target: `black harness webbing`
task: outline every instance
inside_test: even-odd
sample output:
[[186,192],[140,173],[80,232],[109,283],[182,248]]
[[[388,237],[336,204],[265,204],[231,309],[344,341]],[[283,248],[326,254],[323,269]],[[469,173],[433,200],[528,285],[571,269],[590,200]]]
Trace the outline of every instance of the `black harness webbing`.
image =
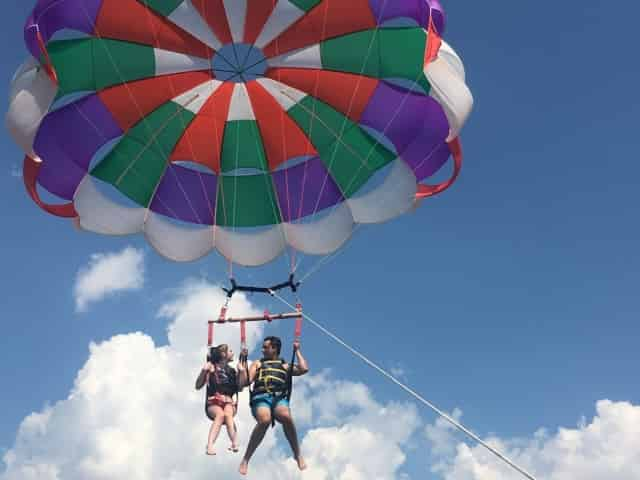
[[235,292],[260,293],[266,293],[273,296],[275,292],[289,287],[293,293],[297,293],[299,287],[301,283],[296,281],[293,272],[289,277],[288,281],[268,287],[262,287],[238,285],[234,278],[230,278],[231,288],[222,288],[229,299],[233,296]]

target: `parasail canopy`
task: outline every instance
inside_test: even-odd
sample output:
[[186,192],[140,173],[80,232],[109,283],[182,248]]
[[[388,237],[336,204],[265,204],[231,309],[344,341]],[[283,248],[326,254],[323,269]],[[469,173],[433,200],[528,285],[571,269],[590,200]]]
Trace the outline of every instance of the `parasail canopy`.
[[[411,210],[418,197],[440,192],[444,186],[424,186],[458,149],[457,138],[473,104],[459,55],[441,39],[445,24],[443,9],[436,0],[95,0],[39,0],[25,26],[25,40],[31,55],[13,79],[7,123],[13,136],[27,154],[25,179],[32,197],[50,213],[77,217],[81,228],[103,234],[122,235],[143,232],[158,253],[177,261],[192,261],[216,249],[232,262],[254,266],[274,260],[287,246],[308,254],[329,254],[344,244],[357,224],[381,223]],[[39,198],[36,184],[69,203],[49,206]]]

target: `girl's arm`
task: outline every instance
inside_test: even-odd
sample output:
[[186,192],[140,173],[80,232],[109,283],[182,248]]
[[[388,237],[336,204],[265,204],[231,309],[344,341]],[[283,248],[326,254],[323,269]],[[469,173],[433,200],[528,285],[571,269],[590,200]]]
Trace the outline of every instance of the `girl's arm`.
[[199,375],[196,380],[195,386],[196,390],[200,390],[207,382],[207,378],[208,374],[211,370],[211,363],[207,362],[199,374]]
[[250,385],[254,382],[257,371],[260,365],[260,361],[256,359],[248,370],[248,377],[247,372],[246,364],[239,365],[238,384],[239,388],[243,388]]

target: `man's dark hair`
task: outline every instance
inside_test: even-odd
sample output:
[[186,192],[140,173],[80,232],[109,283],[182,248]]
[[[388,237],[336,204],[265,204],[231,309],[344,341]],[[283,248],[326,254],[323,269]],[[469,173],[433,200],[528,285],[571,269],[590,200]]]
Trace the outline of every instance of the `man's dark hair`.
[[280,338],[275,336],[269,336],[264,339],[264,341],[269,341],[272,346],[275,347],[276,351],[277,351],[277,355],[280,355],[281,347],[282,343]]

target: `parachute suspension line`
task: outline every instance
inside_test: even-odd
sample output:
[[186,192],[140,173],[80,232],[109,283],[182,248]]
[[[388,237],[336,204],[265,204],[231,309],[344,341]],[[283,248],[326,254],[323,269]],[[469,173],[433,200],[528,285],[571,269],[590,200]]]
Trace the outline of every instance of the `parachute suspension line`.
[[[143,115],[143,111],[129,87],[128,83],[119,68],[109,49],[105,47],[104,51],[118,77],[121,81],[121,85],[127,90],[131,102],[137,110],[148,131],[152,134],[150,141],[144,148],[140,155],[134,158],[126,168],[125,173],[129,170],[133,168],[133,165],[144,152],[150,147],[153,142],[157,148],[166,155],[167,159],[163,173],[165,173],[169,165],[169,157],[163,145],[158,141],[157,137],[167,122],[165,122],[154,131],[149,127],[147,117]],[[155,198],[160,182],[157,183],[146,207],[147,211],[143,222],[146,223],[149,213],[149,207]],[[185,190],[176,175],[177,184],[178,183],[187,203],[189,204],[196,217],[200,220],[198,213],[194,210],[190,200],[187,195]],[[91,16],[88,11],[85,4],[80,4],[87,20],[92,22]],[[200,94],[197,94],[190,98],[184,106],[188,105],[198,98]],[[167,205],[159,199],[162,204],[171,214],[175,216],[175,212]],[[106,139],[102,133],[91,121],[88,122]],[[95,32],[96,38],[101,39],[103,38],[98,31]],[[171,119],[180,113],[178,109],[175,115]],[[121,179],[119,177],[117,184]],[[135,169],[132,170],[135,174]]]
[[[234,181],[233,204],[232,218],[233,226],[232,230],[235,237],[237,229],[238,194],[238,182],[239,160],[239,154],[240,142],[238,141],[235,145],[235,170]],[[233,259],[235,251],[232,241],[231,250],[231,255],[232,259],[230,259],[231,264],[230,273],[233,277]],[[235,126],[236,130],[236,138],[239,138],[239,130],[240,126],[237,122]],[[237,56],[234,49],[234,56]],[[225,124],[225,131],[226,129],[226,122]],[[224,140],[223,142],[223,149],[224,147]],[[221,175],[222,173],[222,166],[221,168]],[[222,151],[221,153],[221,159],[222,157]]]
[[[433,185],[419,184],[416,199],[421,200],[441,193],[451,187],[458,177],[462,166],[462,150],[460,138],[456,138],[448,143],[454,159],[454,172],[451,178],[445,182],[438,185]],[[308,271],[302,278],[301,282],[305,281],[332,260],[344,250],[344,246],[335,252],[321,257]],[[386,133],[387,128],[390,126],[401,110],[406,102],[409,94],[405,95],[389,121],[383,132]],[[361,166],[357,169],[348,186],[349,188],[359,173],[364,163],[361,163]],[[375,147],[379,144],[377,139],[376,142],[367,156],[367,159]],[[357,224],[353,231],[354,235],[362,224]],[[420,78],[418,77],[413,84],[415,86]],[[335,211],[337,205],[332,208],[331,212]],[[428,154],[423,161],[430,157]],[[355,155],[361,159],[361,155]],[[362,162],[366,162],[365,158]]]
[[[185,189],[179,177],[174,169],[168,169],[170,161],[168,155],[165,169],[170,171],[192,212],[197,220],[202,223],[202,220],[198,212],[194,207],[192,202]],[[183,128],[183,134],[186,138],[193,158],[195,158],[195,151],[189,135],[185,135],[188,126],[184,118],[180,117],[179,118]],[[209,196],[206,190],[202,176],[201,171],[196,171],[201,186],[205,196],[209,201]],[[173,77],[170,74],[167,79],[170,86],[174,97],[178,95],[173,81]],[[146,17],[150,24],[153,22],[153,16],[149,8],[145,8]],[[152,28],[152,33],[154,38],[155,44],[161,44],[156,30]],[[210,201],[208,203],[209,211],[214,219],[215,215],[212,210]],[[152,196],[153,199],[159,186],[160,182],[159,181]],[[161,201],[161,202],[170,212],[173,209],[168,208],[165,203]],[[215,232],[214,234],[213,241],[215,245]],[[190,101],[182,107],[189,105]]]
[[[305,162],[303,177],[302,182],[302,186],[299,198],[299,206],[296,218],[300,220],[304,204],[304,196],[306,188],[307,175],[308,171],[308,162]],[[328,24],[328,15],[329,9],[326,9],[324,13],[322,25],[321,38],[325,38]],[[315,76],[316,80],[313,95],[315,99],[317,96],[320,84],[320,71],[316,69]],[[325,177],[315,208],[310,216],[317,214],[317,206],[322,194],[327,178]],[[316,113],[317,102],[314,101],[310,115],[314,120],[319,118]],[[310,140],[313,135],[315,121],[310,121],[309,130],[307,136]],[[299,259],[297,264],[292,264],[292,273],[296,273],[303,259]],[[285,96],[289,96],[286,92],[281,91]],[[283,111],[284,116],[288,114]],[[312,153],[308,151],[305,153],[309,154]],[[283,138],[284,136],[284,128],[283,130]]]
[[267,156],[262,143],[259,139],[261,134],[259,127],[256,127],[256,137],[254,140],[257,156],[257,158],[264,157],[265,161],[265,169],[264,178],[266,190],[268,192],[272,192],[272,195],[269,194],[272,211],[275,219],[280,219],[280,223],[278,227],[285,243],[285,247],[284,249],[289,260],[289,266],[290,274],[293,274],[293,260],[291,256],[291,253],[288,248],[288,242],[286,233],[284,227],[283,228],[284,218],[283,213],[278,196],[276,186],[273,177],[269,172],[269,165]]
[[227,312],[230,299],[228,296],[224,304],[221,308],[218,319],[217,321],[213,320],[208,321],[207,354],[210,351],[214,344],[214,324],[221,324],[226,323]]
[[231,260],[229,260],[228,263],[228,270],[227,268],[228,273],[228,277],[229,279],[233,279],[234,275],[234,262]]
[[[349,245],[345,245],[332,253],[324,256],[317,261],[305,274],[300,280],[301,284],[305,282],[322,268],[346,251]],[[352,232],[353,237],[362,226],[362,224],[356,224]]]
[[[371,56],[374,44],[378,37],[381,22],[376,22],[377,24],[370,39],[358,78],[356,85],[351,94],[349,104],[346,112],[343,112],[343,118],[340,130],[336,136],[337,142],[341,143],[351,151],[351,150],[343,141],[346,127],[348,123],[349,116],[353,108],[354,102],[360,86],[364,72]],[[314,210],[314,214],[317,213],[320,203],[329,175],[337,156],[338,149],[334,149],[330,159],[326,174],[318,196]],[[345,190],[347,191],[359,173],[363,166],[368,167],[367,161],[370,154],[363,161],[358,153],[352,151],[351,153],[361,160],[361,164],[352,178],[348,186]],[[386,0],[382,7],[381,18],[387,6]],[[331,211],[333,213],[337,207],[337,203]],[[325,17],[325,25],[327,21],[327,17]]]
[[[121,82],[125,87],[128,91],[133,105],[135,105],[139,113],[142,115],[142,111],[136,101],[125,80],[111,54],[109,50],[105,48],[105,52],[114,69],[114,70],[122,82]],[[82,112],[81,110],[76,108],[78,112],[85,120],[96,132],[99,135],[106,141],[108,140],[103,131]],[[37,30],[38,41],[40,49],[45,49],[44,55],[48,58],[48,54],[46,51],[46,45],[44,44],[44,40],[40,34],[39,27],[36,22],[36,24],[29,26]],[[153,134],[151,138],[152,143],[154,140],[156,144],[161,151],[165,151],[163,147],[157,140],[157,132],[152,132]],[[116,234],[111,228],[111,227],[105,224],[102,227],[102,228],[112,234]],[[86,16],[90,21],[90,16],[86,9],[84,3],[81,7]],[[99,33],[95,33],[97,38],[102,38]],[[81,224],[78,218],[77,225],[81,228]],[[132,165],[128,165],[127,170],[132,169]],[[172,210],[162,202],[165,207],[170,211]],[[134,164],[138,157],[137,157],[132,160]],[[147,120],[144,116],[142,121],[146,122]],[[68,214],[64,216],[69,216],[70,212],[65,212]],[[194,98],[189,101],[189,103],[196,99]],[[30,195],[32,195],[30,189],[28,189]],[[151,198],[155,197],[155,191]],[[149,145],[145,146],[145,150],[149,147],[147,146]],[[162,129],[162,125],[158,130]],[[73,203],[69,204],[69,205],[73,206]],[[44,210],[49,211],[49,208]],[[157,191],[158,186],[156,186]],[[76,219],[78,217],[76,214]],[[34,186],[35,188],[35,181]],[[146,222],[146,215],[145,220]]]
[[[288,152],[287,141],[284,124],[287,113],[282,109],[280,109],[281,140],[283,149],[282,149],[286,157],[286,152]],[[297,268],[296,259],[297,252],[295,248],[291,245],[287,239],[287,247],[289,250],[289,258],[290,264],[289,269],[289,273],[295,275]],[[289,221],[291,221],[291,201],[289,187],[289,182],[288,169],[284,168],[285,178],[285,188],[287,203],[287,211],[289,215]],[[301,212],[302,206],[302,200],[304,197],[304,191],[306,180],[307,163],[305,165],[302,188],[300,198],[300,205],[299,209]],[[284,224],[284,217],[283,219],[282,218]]]
[[287,390],[286,397],[287,401],[290,401],[292,392],[293,384],[293,371],[296,358],[298,350],[298,344],[300,340],[302,331],[302,322],[303,316],[302,305],[298,299],[298,301],[295,306],[298,317],[296,317],[295,327],[294,334],[294,343],[291,360],[289,364],[289,367],[287,375]]
[[[358,176],[363,167],[367,167],[369,158],[380,143],[379,139],[374,138],[375,142],[364,159],[358,152],[351,151],[348,145],[344,144],[342,140],[347,122],[348,115],[352,110],[359,83],[371,53],[373,44],[379,29],[377,25],[369,44],[360,74],[358,83],[351,95],[348,109],[339,132],[335,132],[327,125],[322,124],[335,135],[336,141],[341,143],[357,158],[362,162],[353,175],[347,187],[347,191]],[[418,186],[418,198],[420,199],[440,193],[448,188],[457,178],[461,163],[453,153],[456,161],[456,171],[453,178],[444,184],[435,187],[423,186]],[[301,282],[305,281],[337,256],[344,248],[340,248],[335,252],[321,257],[308,271],[302,278]],[[390,118],[382,133],[386,135],[386,130],[390,127],[403,108],[410,94],[410,90],[408,90]],[[442,40],[429,43],[426,47],[429,56],[436,55]],[[317,213],[322,193],[326,185],[329,173],[327,173],[317,199],[313,214]],[[411,90],[418,84],[422,75],[422,70],[412,83]],[[430,32],[435,32],[432,15],[430,10]],[[321,122],[315,113],[315,101],[314,103],[314,111],[308,113]],[[329,215],[338,209],[339,203],[331,208]],[[332,165],[335,159],[336,152],[334,151],[331,160]],[[360,223],[354,227],[353,234],[359,229]],[[387,6],[386,0],[381,15],[382,16]],[[289,96],[286,91],[281,91],[284,95]],[[437,40],[441,37],[436,32]],[[430,195],[424,195],[428,191]]]
[[[362,361],[402,389],[421,403],[426,406],[467,436],[485,448],[501,460],[517,471],[529,480],[538,480],[534,476],[518,465],[502,453],[487,443],[469,429],[441,410],[408,386],[399,380],[393,375],[372,361],[359,351],[352,347],[339,337],[317,322],[306,313],[302,313],[303,317],[316,328],[336,342]],[[274,294],[280,301],[291,308],[294,307],[279,295]]]

